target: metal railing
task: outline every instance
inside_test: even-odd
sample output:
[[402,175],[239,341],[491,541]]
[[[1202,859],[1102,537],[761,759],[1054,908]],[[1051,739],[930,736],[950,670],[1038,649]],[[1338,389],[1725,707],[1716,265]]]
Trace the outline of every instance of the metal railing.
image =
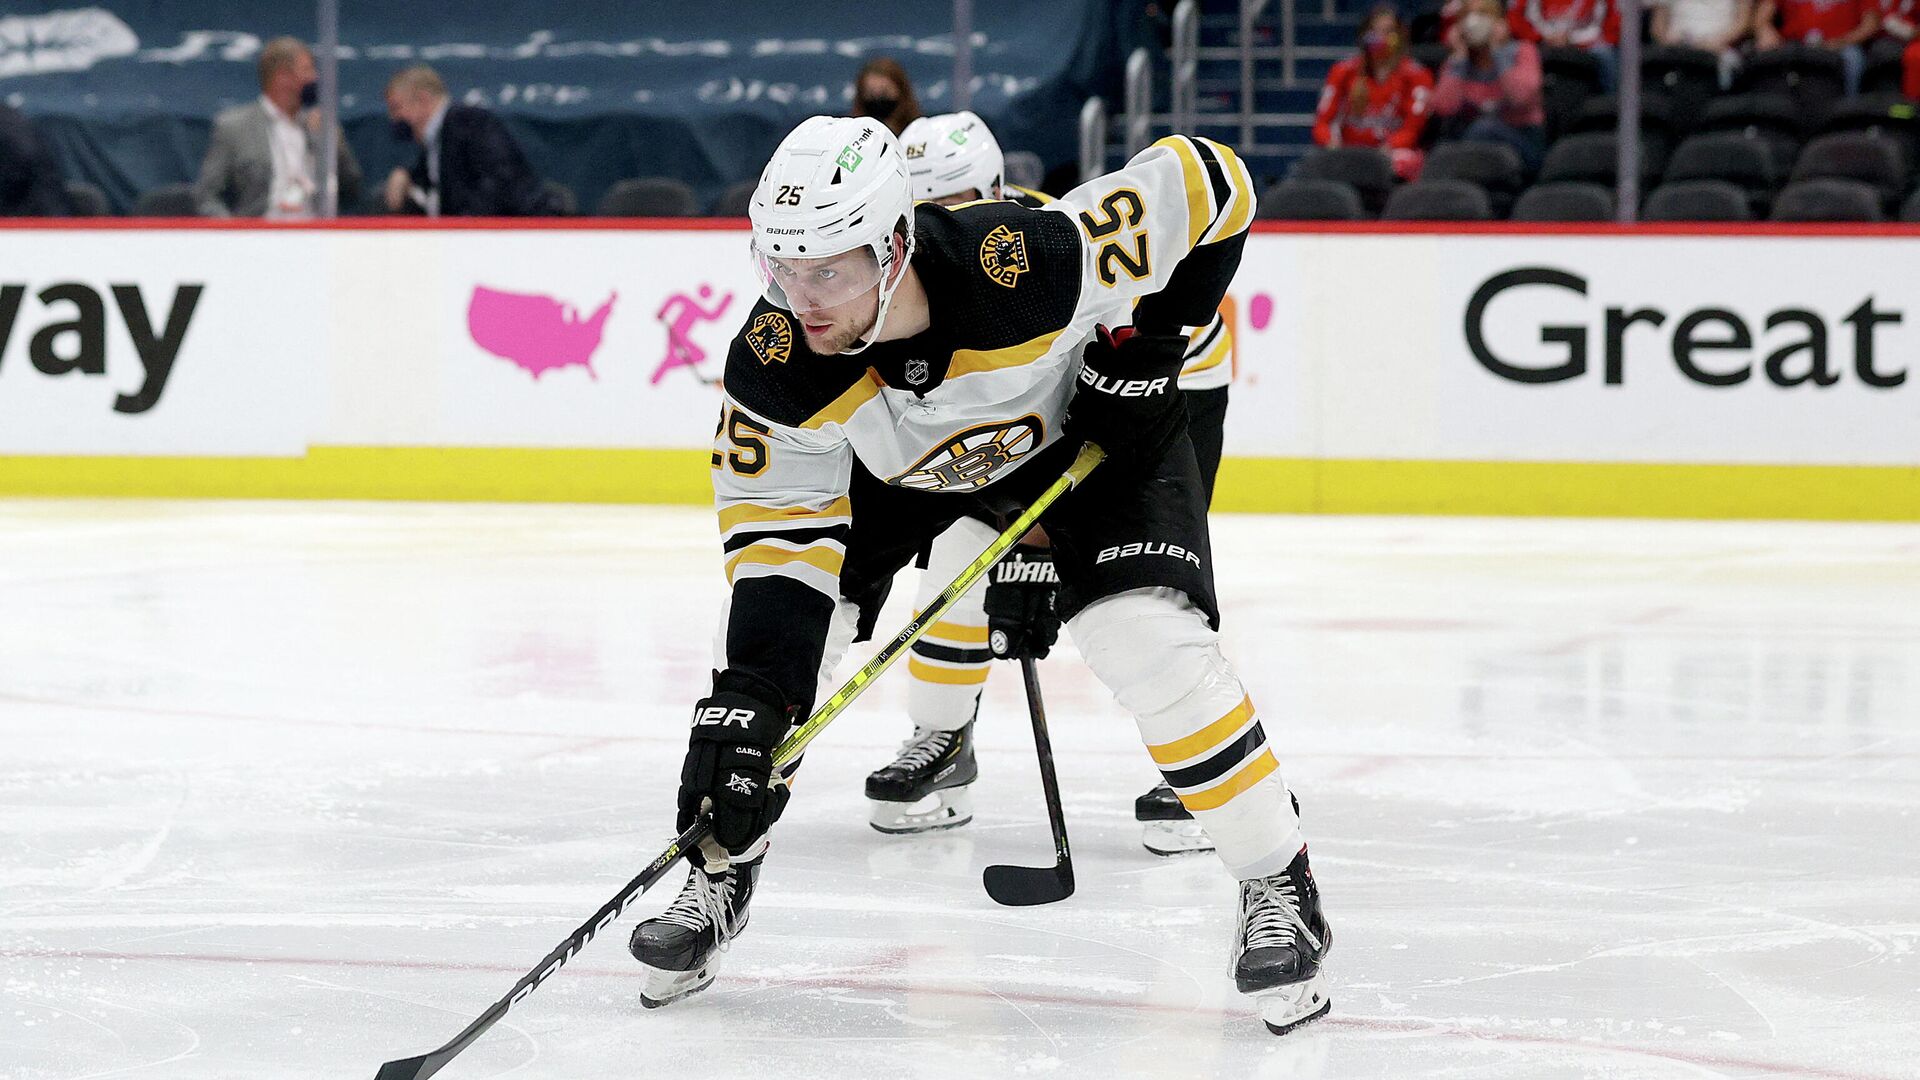
[[1148,50],[1143,47],[1135,50],[1128,59],[1125,70],[1124,101],[1125,129],[1123,143],[1127,158],[1131,158],[1151,142],[1152,104],[1152,63]]
[[1079,116],[1079,153],[1080,181],[1084,182],[1105,173],[1107,169],[1109,118],[1104,100],[1097,96],[1092,96],[1084,104]]
[[1196,91],[1200,10],[1198,0],[1180,0],[1173,13],[1169,82],[1169,125],[1175,132],[1190,133],[1196,122],[1198,113]]

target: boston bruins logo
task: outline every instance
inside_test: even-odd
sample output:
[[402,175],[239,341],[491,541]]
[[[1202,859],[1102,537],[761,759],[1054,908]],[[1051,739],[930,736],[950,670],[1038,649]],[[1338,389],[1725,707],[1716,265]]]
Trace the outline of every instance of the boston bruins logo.
[[979,252],[981,267],[990,279],[1003,287],[1014,288],[1020,274],[1030,269],[1022,232],[1015,232],[1004,224],[997,226],[984,237]]
[[764,365],[776,362],[784,363],[789,359],[793,340],[792,326],[782,314],[767,311],[755,319],[746,332],[747,342]]
[[1015,420],[980,425],[955,434],[927,453],[919,462],[889,482],[898,486],[925,491],[972,490],[985,486],[1000,470],[1034,450],[1044,439],[1043,425],[1037,415],[1030,414]]

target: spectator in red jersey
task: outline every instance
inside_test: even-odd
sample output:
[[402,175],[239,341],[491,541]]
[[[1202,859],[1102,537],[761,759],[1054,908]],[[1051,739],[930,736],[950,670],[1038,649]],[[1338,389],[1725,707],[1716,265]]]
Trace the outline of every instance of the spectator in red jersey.
[[1903,69],[1903,92],[1910,98],[1918,96],[1915,91],[1920,89],[1920,33],[1920,0],[1878,0],[1879,32],[1866,46],[1865,67],[1870,70],[1883,62],[1899,61]]
[[1865,61],[1863,45],[1877,34],[1880,28],[1880,11],[1877,0],[1760,0],[1755,18],[1755,45],[1760,50],[1774,49],[1789,41],[1838,51],[1842,58],[1846,93],[1850,96],[1858,92]]
[[1569,47],[1586,51],[1600,63],[1603,90],[1612,91],[1617,77],[1616,48],[1620,31],[1618,12],[1613,0],[1520,0],[1508,11],[1508,24],[1514,39],[1544,47]]
[[1406,55],[1408,33],[1394,6],[1385,3],[1376,5],[1360,24],[1359,54],[1335,64],[1322,91],[1313,132],[1316,145],[1378,147],[1390,154],[1396,174],[1403,180],[1417,179],[1424,158],[1417,146],[1427,119],[1433,81],[1429,72]]
[[1442,119],[1442,138],[1505,143],[1516,148],[1529,172],[1537,171],[1544,153],[1544,110],[1539,52],[1532,42],[1513,40],[1500,0],[1468,0],[1449,40],[1454,50],[1443,67],[1433,98],[1433,113]]
[[[1740,64],[1740,54],[1736,47],[1750,35],[1753,21],[1753,0],[1663,0],[1653,9],[1652,34],[1655,42],[1662,45],[1696,48],[1714,54],[1719,61],[1721,89],[1729,89]],[[1919,0],[1898,0],[1908,4]]]

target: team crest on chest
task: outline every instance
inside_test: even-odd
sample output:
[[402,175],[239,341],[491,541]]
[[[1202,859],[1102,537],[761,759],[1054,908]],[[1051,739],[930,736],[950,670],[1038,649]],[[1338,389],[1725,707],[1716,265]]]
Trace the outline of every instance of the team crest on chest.
[[1015,420],[978,425],[950,436],[903,473],[888,482],[895,485],[921,491],[966,491],[983,487],[1002,469],[1036,449],[1044,438],[1043,425],[1037,415],[1030,414]]
[[1020,274],[1027,271],[1029,267],[1023,232],[1016,232],[1003,223],[990,231],[982,241],[979,254],[982,269],[995,283],[1008,288],[1014,287]]
[[746,332],[747,342],[764,365],[776,362],[784,363],[790,358],[793,335],[790,323],[784,316],[774,312],[766,312],[756,318]]

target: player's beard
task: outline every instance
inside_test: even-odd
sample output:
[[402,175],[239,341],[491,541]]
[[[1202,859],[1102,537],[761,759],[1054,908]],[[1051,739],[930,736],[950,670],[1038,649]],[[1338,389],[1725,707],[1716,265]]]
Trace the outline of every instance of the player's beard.
[[863,314],[845,323],[835,322],[825,334],[817,336],[810,331],[805,331],[808,347],[817,355],[831,355],[840,353],[873,331],[878,318],[878,298],[877,292],[867,301],[871,306],[862,305],[860,309]]

